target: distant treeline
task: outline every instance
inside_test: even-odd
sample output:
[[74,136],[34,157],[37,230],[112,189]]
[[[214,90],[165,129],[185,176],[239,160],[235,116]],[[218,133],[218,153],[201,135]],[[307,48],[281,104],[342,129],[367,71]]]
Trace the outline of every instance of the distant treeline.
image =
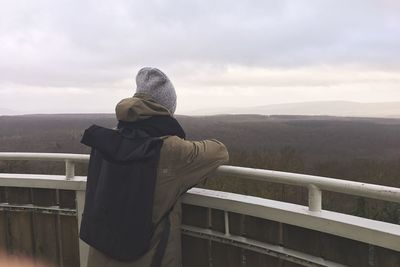
[[[191,140],[214,138],[219,139],[227,145],[230,153],[230,165],[303,173],[391,186],[400,187],[400,120],[392,119],[373,119],[291,116],[227,115],[215,116],[195,117],[177,116]],[[48,115],[6,116],[0,117],[0,151],[72,153],[89,153],[89,149],[79,143],[84,129],[94,123],[108,127],[115,127],[116,121],[112,114],[86,114],[84,115]],[[307,204],[307,192],[304,188],[268,183],[244,181],[238,178],[219,177],[207,181],[199,186],[303,204]],[[400,206],[396,204],[333,193],[324,192],[323,208],[396,223],[400,222]],[[60,174],[64,172],[64,164],[28,162],[0,162],[0,172],[22,172]],[[86,175],[86,166],[78,165],[77,174]]]

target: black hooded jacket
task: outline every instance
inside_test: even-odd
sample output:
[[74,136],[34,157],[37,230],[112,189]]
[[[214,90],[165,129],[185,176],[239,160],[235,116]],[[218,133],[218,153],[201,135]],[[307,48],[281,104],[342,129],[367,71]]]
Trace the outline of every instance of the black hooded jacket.
[[161,147],[163,143],[161,136],[168,135],[177,135],[184,138],[185,134],[177,121],[171,117],[161,116],[134,123],[120,122],[118,131],[94,125],[86,130],[81,142],[92,148],[89,165],[86,193],[85,206],[81,223],[80,238],[90,245],[112,258],[122,261],[132,261],[138,258],[146,252],[150,246],[150,242],[156,225],[152,224],[153,199],[157,173],[157,168]]

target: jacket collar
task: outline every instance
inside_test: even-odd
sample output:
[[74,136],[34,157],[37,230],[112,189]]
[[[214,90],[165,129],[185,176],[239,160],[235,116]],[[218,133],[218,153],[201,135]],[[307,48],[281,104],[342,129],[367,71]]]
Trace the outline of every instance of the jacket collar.
[[154,116],[171,116],[170,112],[166,108],[159,104],[155,101],[149,96],[145,94],[140,93],[136,93],[133,97],[123,99],[115,107],[117,120],[130,122],[139,121]]

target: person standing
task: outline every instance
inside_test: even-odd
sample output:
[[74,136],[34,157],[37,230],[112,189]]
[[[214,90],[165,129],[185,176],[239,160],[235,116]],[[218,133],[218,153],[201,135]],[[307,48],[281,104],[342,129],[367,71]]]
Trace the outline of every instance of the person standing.
[[117,129],[109,129],[94,125],[87,129],[81,141],[92,148],[89,166],[85,206],[81,225],[80,238],[89,244],[88,267],[130,267],[149,266],[178,267],[182,265],[180,228],[181,222],[181,209],[180,198],[188,190],[212,175],[218,166],[227,163],[229,158],[227,149],[224,144],[216,140],[189,141],[185,139],[185,132],[174,117],[177,101],[175,89],[168,77],[159,68],[141,68],[136,77],[137,90],[134,96],[121,100],[116,107],[116,116],[119,122]]

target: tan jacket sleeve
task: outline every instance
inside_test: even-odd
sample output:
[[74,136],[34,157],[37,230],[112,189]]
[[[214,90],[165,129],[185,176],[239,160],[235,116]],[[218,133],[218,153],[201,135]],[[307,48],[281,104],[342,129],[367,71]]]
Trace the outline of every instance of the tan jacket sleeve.
[[228,162],[229,158],[228,152],[224,144],[216,140],[212,139],[213,140],[195,141],[184,141],[185,143],[184,150],[182,154],[183,159],[185,162],[177,172],[180,174],[177,176],[180,181],[179,195],[180,195],[204,180],[210,176],[219,166]]
[[157,182],[155,192],[153,218],[156,223],[161,217],[167,211],[176,203],[177,199],[189,189],[209,177],[215,170],[220,165],[227,163],[228,159],[228,153],[224,144],[216,140],[210,140],[191,142],[193,141],[187,141],[175,136],[170,136],[165,139],[161,150]]

